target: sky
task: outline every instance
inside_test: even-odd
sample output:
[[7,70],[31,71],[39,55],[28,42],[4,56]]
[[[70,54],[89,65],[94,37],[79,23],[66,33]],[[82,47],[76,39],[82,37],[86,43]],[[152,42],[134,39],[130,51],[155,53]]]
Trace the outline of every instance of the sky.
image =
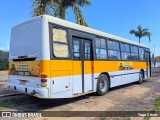
[[[151,38],[151,42],[150,43],[147,37],[145,37],[141,39],[141,43],[146,45],[151,48],[151,52],[154,52],[154,47],[155,49],[155,56],[160,56],[160,9],[159,4],[160,6],[160,0],[91,0],[89,1],[93,4],[89,7],[85,7],[83,8],[82,9],[85,19],[90,27],[95,29],[125,38],[133,41],[138,42],[138,38],[128,33],[132,29],[136,29],[138,25],[141,25],[143,29],[144,28],[148,28],[149,30],[152,34]],[[33,0],[2,0],[0,6],[0,49],[3,50],[7,51],[9,50],[10,40],[11,28],[16,25],[31,18],[32,16],[32,4]],[[73,22],[75,22],[74,16],[72,10],[68,8],[67,13],[67,20]]]

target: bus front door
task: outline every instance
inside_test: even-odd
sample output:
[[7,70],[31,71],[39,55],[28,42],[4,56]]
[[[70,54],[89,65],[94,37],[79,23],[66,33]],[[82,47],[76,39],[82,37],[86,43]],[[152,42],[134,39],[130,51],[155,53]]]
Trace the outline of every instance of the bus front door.
[[92,43],[91,41],[86,39],[73,37],[73,75],[73,94],[85,93],[93,90],[93,66],[92,62],[93,58],[92,51]]

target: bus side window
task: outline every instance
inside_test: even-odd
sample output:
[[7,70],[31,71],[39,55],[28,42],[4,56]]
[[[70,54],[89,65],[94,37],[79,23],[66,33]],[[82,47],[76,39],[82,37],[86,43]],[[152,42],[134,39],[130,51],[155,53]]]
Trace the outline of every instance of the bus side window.
[[131,59],[135,61],[138,61],[139,60],[138,47],[133,45],[131,47]]
[[107,52],[106,47],[106,43],[105,39],[101,38],[97,38],[95,39],[96,47],[96,58],[99,59],[107,59]]
[[108,56],[110,60],[120,60],[121,59],[120,56],[120,51],[119,42],[109,40],[107,41],[108,45]]
[[53,39],[52,37],[53,41],[53,53],[55,57],[62,58],[68,58],[69,56],[68,44],[67,37],[67,31],[64,29],[58,28],[54,28],[52,29],[53,35]]
[[121,54],[122,60],[130,60],[130,45],[128,44],[121,43]]
[[144,48],[139,48],[139,55],[140,61],[144,61]]

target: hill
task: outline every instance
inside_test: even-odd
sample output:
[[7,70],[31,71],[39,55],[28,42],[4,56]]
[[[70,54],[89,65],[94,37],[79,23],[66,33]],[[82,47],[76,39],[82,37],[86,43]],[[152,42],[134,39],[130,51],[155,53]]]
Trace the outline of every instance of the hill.
[[0,50],[0,70],[8,70],[8,59],[9,53],[5,51]]

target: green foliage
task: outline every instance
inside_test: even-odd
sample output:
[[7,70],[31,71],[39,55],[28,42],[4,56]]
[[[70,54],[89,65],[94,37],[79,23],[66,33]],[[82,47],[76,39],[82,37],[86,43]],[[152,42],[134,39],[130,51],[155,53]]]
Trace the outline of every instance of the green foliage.
[[12,108],[13,107],[24,103],[24,99],[11,98],[3,101],[0,101],[0,110],[5,110],[7,108]]
[[98,119],[101,120],[110,120],[105,117],[102,117]]
[[84,26],[88,26],[84,19],[84,18],[81,8],[86,6],[90,6],[91,4],[92,3],[88,1],[90,0],[34,0],[32,5],[33,11],[33,16],[38,16],[46,14],[61,18],[61,19],[65,19],[66,17],[66,12],[68,8],[71,8],[73,11],[75,16],[76,22],[76,23]]
[[131,118],[125,117],[108,117],[110,118],[105,117],[101,117],[101,118],[98,119],[101,120],[131,120]]
[[2,110],[10,107],[11,105],[12,104],[5,101],[0,101],[0,110]]
[[0,71],[3,70],[8,70],[8,62],[0,62]]
[[[151,112],[149,113],[155,113],[157,110],[159,113],[160,109],[160,97],[158,97],[155,101],[154,106]],[[150,120],[151,117],[144,117],[144,120]]]
[[145,28],[146,29],[141,29],[143,28],[139,25],[137,28],[137,30],[132,29],[131,31],[130,29],[130,34],[133,34],[134,36],[139,38],[139,42],[140,44],[140,40],[142,37],[146,37],[145,36],[149,38],[149,40],[150,42],[151,32],[149,32],[149,29]]
[[160,111],[160,97],[156,99],[153,110],[156,111]]
[[8,70],[8,52],[7,52],[0,50],[0,70]]

